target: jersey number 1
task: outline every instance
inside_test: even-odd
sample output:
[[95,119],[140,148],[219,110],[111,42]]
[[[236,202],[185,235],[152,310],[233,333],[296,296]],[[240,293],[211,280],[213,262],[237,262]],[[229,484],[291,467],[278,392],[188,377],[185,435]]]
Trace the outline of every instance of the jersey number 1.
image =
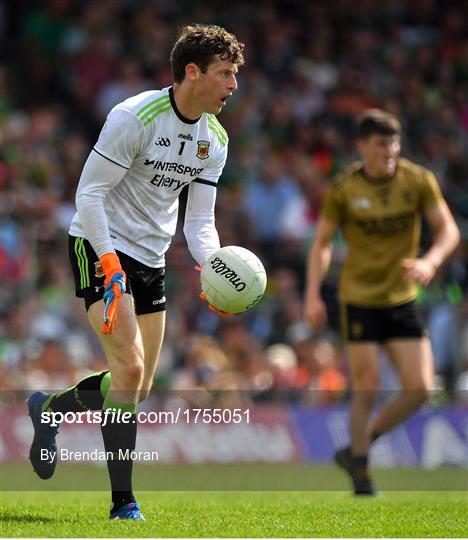
[[186,142],[184,141],[183,140],[180,144],[180,148],[178,154],[179,155],[181,155],[184,149]]

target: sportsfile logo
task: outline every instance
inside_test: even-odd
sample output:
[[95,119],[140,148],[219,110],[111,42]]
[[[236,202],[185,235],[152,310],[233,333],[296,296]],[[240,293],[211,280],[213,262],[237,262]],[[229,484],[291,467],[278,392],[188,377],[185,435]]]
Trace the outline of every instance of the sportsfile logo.
[[235,289],[239,292],[243,291],[246,287],[246,283],[242,281],[238,274],[233,270],[229,267],[219,257],[215,257],[210,263],[212,268],[215,272],[223,277],[234,286]]

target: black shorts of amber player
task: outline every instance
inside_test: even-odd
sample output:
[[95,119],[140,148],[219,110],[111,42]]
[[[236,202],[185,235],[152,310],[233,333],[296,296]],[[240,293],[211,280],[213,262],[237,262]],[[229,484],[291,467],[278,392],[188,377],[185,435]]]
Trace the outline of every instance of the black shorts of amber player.
[[389,340],[398,339],[413,339],[422,338],[428,334],[423,316],[415,301],[410,302],[395,306],[380,308],[358,306],[350,304],[341,304],[341,327],[343,338],[346,342],[375,342],[382,343]]

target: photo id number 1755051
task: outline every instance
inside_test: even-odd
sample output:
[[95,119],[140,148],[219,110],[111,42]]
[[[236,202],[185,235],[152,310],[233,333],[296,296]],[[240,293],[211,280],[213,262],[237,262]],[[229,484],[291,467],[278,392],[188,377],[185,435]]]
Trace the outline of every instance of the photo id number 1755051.
[[223,423],[228,424],[230,423],[239,424],[243,422],[249,424],[250,422],[250,409],[244,409],[238,408],[230,409],[214,408],[212,409],[196,408],[185,409],[183,413],[186,423],[191,423],[218,424]]

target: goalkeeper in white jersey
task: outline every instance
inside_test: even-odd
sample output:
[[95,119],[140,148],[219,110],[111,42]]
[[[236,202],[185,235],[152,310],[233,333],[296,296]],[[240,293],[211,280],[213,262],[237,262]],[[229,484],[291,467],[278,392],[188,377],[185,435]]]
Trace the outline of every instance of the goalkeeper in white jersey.
[[89,320],[102,344],[110,370],[90,375],[71,388],[55,394],[33,393],[27,402],[35,433],[29,457],[37,474],[45,480],[53,475],[57,459],[56,429],[41,421],[41,413],[95,410],[115,410],[128,413],[126,422],[102,422],[101,426],[112,491],[111,519],[144,519],[132,491],[132,459],[119,458],[129,456],[135,448],[137,403],[145,399],[151,388],[163,337],[165,321],[164,257],[176,228],[179,194],[184,186],[189,186],[184,231],[191,254],[201,266],[220,246],[214,215],[217,183],[226,161],[228,136],[216,117],[237,87],[236,74],[243,62],[243,44],[221,27],[210,25],[192,25],[182,29],[170,55],[174,84],[168,88],[143,93],[128,99],[111,110],[98,139],[84,166],[76,194],[77,212],[70,227],[69,252],[78,296],[84,299]]

